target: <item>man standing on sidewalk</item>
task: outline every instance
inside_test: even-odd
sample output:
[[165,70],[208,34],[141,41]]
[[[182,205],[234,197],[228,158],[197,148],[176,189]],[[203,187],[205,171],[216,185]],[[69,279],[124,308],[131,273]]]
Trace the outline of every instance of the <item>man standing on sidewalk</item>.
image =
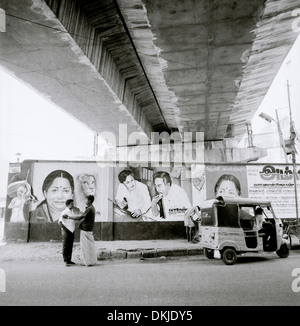
[[75,263],[71,261],[74,240],[75,230],[75,220],[69,219],[64,218],[64,216],[74,216],[80,214],[80,210],[78,208],[74,207],[74,203],[73,199],[68,199],[66,202],[66,209],[62,211],[59,221],[62,230],[63,246],[62,250],[63,258],[64,262],[66,266],[70,266]]
[[94,199],[94,195],[87,195],[86,198],[86,210],[82,214],[78,216],[66,214],[62,217],[73,220],[81,220],[79,227],[80,231],[80,239],[81,255],[81,259],[85,266],[91,266],[96,265],[97,261],[97,257],[96,252],[93,231],[95,219],[95,209],[93,205]]

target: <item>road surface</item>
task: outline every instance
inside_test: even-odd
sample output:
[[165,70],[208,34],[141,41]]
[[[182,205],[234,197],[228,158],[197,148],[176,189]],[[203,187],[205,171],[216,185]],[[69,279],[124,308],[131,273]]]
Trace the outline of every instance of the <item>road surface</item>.
[[276,305],[281,306],[300,305],[300,292],[296,292],[300,286],[300,273],[293,276],[293,272],[300,268],[299,250],[293,250],[287,259],[281,259],[275,254],[257,257],[240,257],[235,265],[229,267],[219,260],[209,260],[202,256],[196,256],[161,259],[110,261],[99,262],[97,266],[87,267],[78,265],[66,267],[60,261],[0,261],[0,267],[5,274],[5,292],[0,292],[0,306],[13,305],[71,306],[75,305],[98,306],[196,306],[241,305],[247,306]]

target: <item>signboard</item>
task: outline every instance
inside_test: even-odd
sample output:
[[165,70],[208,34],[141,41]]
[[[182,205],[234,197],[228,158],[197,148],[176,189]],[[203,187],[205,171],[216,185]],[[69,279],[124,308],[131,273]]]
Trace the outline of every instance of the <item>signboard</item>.
[[[270,200],[277,217],[284,219],[296,219],[296,208],[294,182],[293,169],[292,164],[257,164],[219,164],[218,165],[210,164],[205,166],[203,174],[201,178],[206,180],[199,189],[200,178],[198,182],[193,181],[193,204],[201,207],[201,203],[205,200],[214,198],[219,195],[223,196],[246,197],[256,199]],[[298,195],[300,190],[300,169],[297,165],[297,183]]]
[[[271,200],[276,216],[285,219],[296,219],[295,191],[294,186],[293,167],[290,165],[275,165],[269,164],[267,165],[252,165],[247,166],[248,193],[250,198]],[[300,172],[298,169],[297,174],[298,175],[297,182],[297,190],[300,186],[299,174]]]

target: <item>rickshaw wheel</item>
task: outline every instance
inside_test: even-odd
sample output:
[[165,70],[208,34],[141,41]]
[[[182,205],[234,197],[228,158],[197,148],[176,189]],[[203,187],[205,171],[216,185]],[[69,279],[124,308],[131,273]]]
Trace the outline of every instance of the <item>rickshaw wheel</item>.
[[204,248],[204,255],[209,259],[213,259],[214,257],[214,250],[212,249]]
[[227,265],[233,265],[237,260],[237,255],[235,250],[231,248],[228,248],[224,250],[222,254],[222,258],[223,262]]
[[288,245],[284,243],[280,246],[279,250],[276,251],[276,254],[281,258],[286,258],[288,257],[290,253],[290,249]]

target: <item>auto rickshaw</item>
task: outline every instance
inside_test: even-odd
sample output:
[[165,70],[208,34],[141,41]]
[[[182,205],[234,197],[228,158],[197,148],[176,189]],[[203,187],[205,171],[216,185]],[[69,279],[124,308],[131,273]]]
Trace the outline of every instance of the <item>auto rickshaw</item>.
[[[205,201],[201,207],[201,244],[204,250],[204,254],[208,259],[219,258],[227,265],[233,265],[237,260],[237,256],[249,253],[276,252],[279,257],[284,258],[289,257],[289,251],[288,240],[283,238],[283,223],[275,214],[270,201],[245,198],[235,198],[218,197],[215,199]],[[263,209],[264,221],[262,225],[262,229],[258,229],[255,219],[255,210],[258,206]]]

